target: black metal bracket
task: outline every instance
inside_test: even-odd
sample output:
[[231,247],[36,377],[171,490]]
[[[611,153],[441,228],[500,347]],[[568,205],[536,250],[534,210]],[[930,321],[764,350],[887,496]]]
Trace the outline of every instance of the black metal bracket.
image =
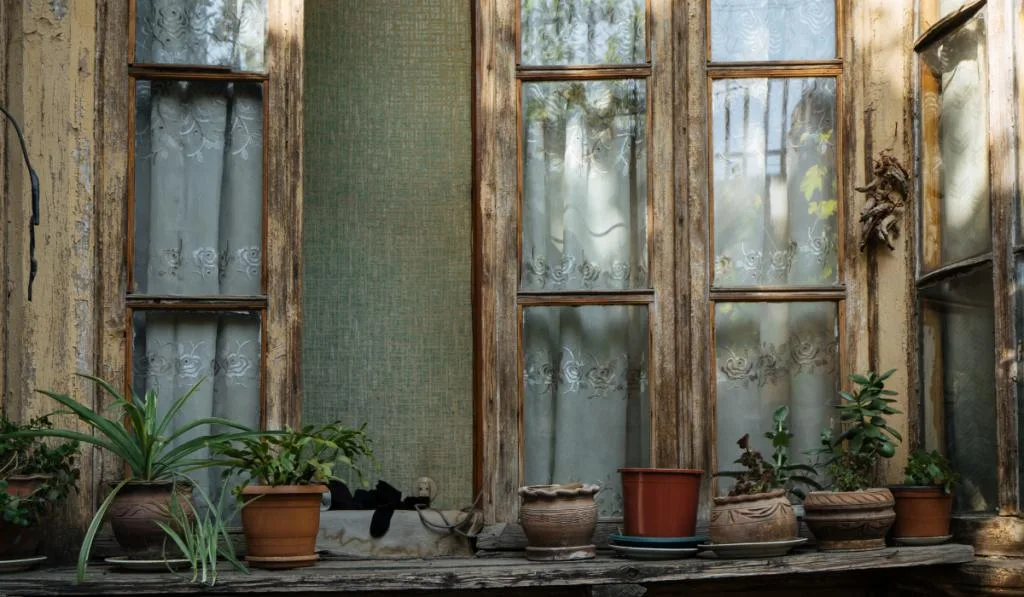
[[31,188],[31,213],[28,225],[29,239],[29,279],[27,287],[27,295],[28,301],[32,301],[32,293],[33,283],[38,271],[38,265],[35,255],[35,228],[40,222],[40,195],[38,175],[31,165],[29,155],[22,131],[17,121],[4,107],[0,106],[0,111],[14,127],[20,144],[25,163],[29,173]]

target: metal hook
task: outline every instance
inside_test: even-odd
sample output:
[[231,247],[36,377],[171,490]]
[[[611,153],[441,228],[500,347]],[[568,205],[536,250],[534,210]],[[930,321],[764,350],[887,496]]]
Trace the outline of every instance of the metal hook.
[[0,111],[14,127],[19,140],[25,163],[29,173],[31,189],[31,215],[28,223],[29,241],[29,278],[27,290],[28,301],[32,301],[32,293],[33,283],[38,271],[38,263],[35,257],[35,228],[40,222],[40,195],[38,175],[32,167],[22,131],[17,121],[7,110],[0,106]]

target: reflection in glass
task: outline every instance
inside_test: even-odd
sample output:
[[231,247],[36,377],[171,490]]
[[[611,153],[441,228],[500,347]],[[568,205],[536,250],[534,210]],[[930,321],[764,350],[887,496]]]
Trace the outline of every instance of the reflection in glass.
[[523,356],[525,483],[542,484],[575,482],[597,483],[603,488],[597,497],[601,517],[622,516],[621,485],[617,469],[624,466],[648,466],[650,455],[650,422],[647,381],[649,331],[646,306],[587,306],[583,307],[530,307],[523,310]]
[[523,177],[521,290],[570,290],[625,289],[647,286],[647,213],[646,86],[642,80],[624,80],[523,83]]
[[[225,418],[253,427],[259,426],[261,353],[259,315],[252,313],[218,312],[135,311],[133,318],[133,391],[140,396],[151,390],[158,392],[158,407],[165,412],[175,399],[185,394],[198,382],[203,381],[183,408],[173,419],[175,427],[180,427],[195,419],[212,416]],[[195,479],[209,488],[218,481],[219,473],[207,470],[193,472]],[[208,429],[197,429],[182,440],[207,434]]]
[[803,0],[796,2],[789,0],[711,0],[710,12],[711,28],[711,60],[717,62],[734,62],[832,59],[836,57],[836,0]]
[[[806,453],[819,447],[820,432],[834,425],[839,377],[837,304],[830,302],[792,302],[788,303],[716,303],[714,324],[716,377],[716,449],[718,468],[724,470],[738,468],[731,464],[740,454],[736,441],[749,432],[753,447],[767,456],[773,448],[762,433],[770,430],[775,409],[783,405],[789,406],[789,427],[794,436],[790,449],[790,457],[793,462],[809,462]],[[718,491],[723,494],[723,480]]]
[[984,9],[975,17],[922,52],[921,128],[922,208],[922,269],[926,271],[991,251],[988,146],[987,76],[985,66]]
[[263,71],[265,67],[265,52],[267,33],[267,0],[135,0],[136,15],[135,30],[136,35],[135,62],[141,64],[168,64],[230,67],[234,71]]
[[261,87],[257,84],[212,82],[138,81],[136,89],[134,292],[169,295],[254,295],[261,294],[263,115]]
[[521,64],[525,66],[622,64],[646,63],[646,4],[644,0],[595,1],[591,0],[521,0]]
[[975,272],[946,280],[920,290],[922,383],[924,408],[923,420],[925,448],[945,450],[962,477],[956,491],[956,510],[963,512],[993,511],[997,506],[997,469],[994,362],[994,321],[991,265],[987,265]]
[[714,280],[715,286],[788,285],[834,285],[838,283],[837,233],[839,201],[836,165],[836,83],[834,78],[773,78],[769,79],[721,79],[713,82],[712,118],[713,160],[714,244],[715,249]]

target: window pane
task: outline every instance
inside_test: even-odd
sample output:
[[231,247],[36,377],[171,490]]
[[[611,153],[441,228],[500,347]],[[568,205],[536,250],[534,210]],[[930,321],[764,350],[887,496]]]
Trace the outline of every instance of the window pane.
[[985,67],[984,10],[965,24],[922,52],[921,135],[922,157],[922,266],[925,272],[967,258],[983,254],[991,250],[988,174],[988,147],[987,76]]
[[265,50],[267,34],[267,0],[144,0],[135,2],[136,16],[136,38],[135,63],[216,66],[229,67],[237,71],[263,71],[265,66]]
[[837,187],[835,119],[836,109],[836,83],[834,78],[775,78],[767,79],[727,79],[714,81],[712,108],[714,226],[715,265],[713,283],[717,286],[782,285],[834,285],[838,283],[837,239],[839,199]]
[[255,295],[261,293],[263,116],[262,91],[258,84],[170,81],[138,81],[136,89],[135,199],[134,292],[171,295]]
[[940,19],[949,15],[963,6],[968,3],[968,0],[920,0],[919,11],[920,31],[924,31],[936,23]]
[[622,516],[621,485],[617,469],[624,466],[648,466],[650,454],[650,419],[647,389],[648,319],[646,306],[587,306],[583,307],[531,307],[524,310],[523,334],[524,354],[525,483],[532,484],[578,482],[599,483],[603,489],[598,495],[599,511],[602,517]]
[[523,83],[523,228],[521,286],[523,290],[629,289],[647,286],[647,209],[646,88],[643,80],[626,80]]
[[836,9],[834,0],[711,0],[711,60],[719,62],[753,61],[812,60],[836,58]]
[[839,359],[837,303],[828,302],[794,302],[790,303],[719,303],[715,304],[716,396],[716,448],[718,467],[722,469],[736,468],[729,465],[738,455],[737,441],[748,432],[754,448],[767,455],[773,450],[764,434],[771,429],[773,411],[780,406],[788,404],[790,411],[788,423],[793,436],[789,456],[793,462],[807,462],[805,453],[820,447],[820,431],[833,425],[839,384]]
[[994,388],[994,321],[991,265],[978,271],[934,284],[921,290],[921,354],[925,444],[927,448],[945,450],[962,477],[956,492],[956,510],[963,512],[996,510],[997,504],[997,461]]
[[[259,425],[261,353],[260,319],[256,313],[221,312],[135,311],[133,318],[133,391],[140,396],[150,390],[157,391],[160,411],[165,413],[175,399],[187,393],[196,383],[202,383],[173,421],[177,428],[195,419],[213,416],[225,418],[254,427]],[[215,484],[219,474],[212,471],[196,471],[196,480],[204,484]],[[208,433],[209,429],[199,429],[186,435],[186,439]]]
[[646,62],[646,4],[644,0],[621,0],[596,2],[592,0],[521,0],[521,64],[541,66],[556,65],[637,64]]

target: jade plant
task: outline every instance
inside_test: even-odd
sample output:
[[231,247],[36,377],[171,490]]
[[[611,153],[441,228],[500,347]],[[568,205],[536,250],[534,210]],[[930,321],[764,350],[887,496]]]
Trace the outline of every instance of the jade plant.
[[788,406],[780,406],[773,413],[773,429],[765,433],[765,438],[771,440],[773,451],[770,459],[765,459],[760,452],[751,447],[749,434],[744,435],[737,443],[742,452],[740,457],[733,462],[744,467],[743,471],[721,471],[718,475],[735,479],[735,483],[729,494],[730,496],[758,494],[778,489],[786,489],[790,494],[802,499],[806,494],[801,484],[817,489],[822,488],[814,478],[816,471],[810,464],[792,463],[789,458],[789,448],[793,435],[790,431],[786,422],[789,412]]
[[959,479],[959,474],[952,467],[948,459],[937,451],[928,451],[919,448],[911,454],[905,469],[905,484],[916,486],[940,486],[946,494],[951,493],[953,487]]

